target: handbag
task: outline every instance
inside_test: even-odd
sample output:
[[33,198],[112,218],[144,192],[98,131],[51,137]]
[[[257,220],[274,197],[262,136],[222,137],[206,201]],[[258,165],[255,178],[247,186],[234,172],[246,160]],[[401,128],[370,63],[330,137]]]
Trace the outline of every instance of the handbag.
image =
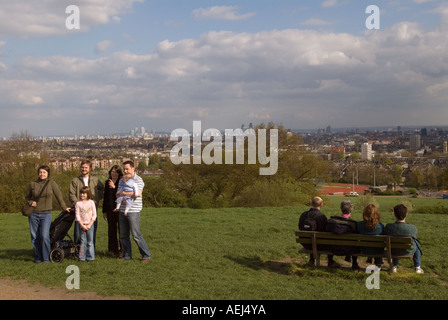
[[[35,207],[33,207],[27,202],[26,204],[22,206],[21,211],[23,216],[30,216],[33,212]],[[42,195],[45,189],[49,182],[49,180],[48,179],[42,188],[38,196],[34,201],[37,203]]]

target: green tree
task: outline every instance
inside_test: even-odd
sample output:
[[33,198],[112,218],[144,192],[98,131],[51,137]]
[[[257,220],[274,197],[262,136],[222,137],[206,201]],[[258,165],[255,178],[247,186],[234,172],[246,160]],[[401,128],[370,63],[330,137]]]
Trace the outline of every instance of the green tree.
[[38,176],[37,170],[40,164],[48,164],[48,159],[45,152],[41,152],[40,148],[28,131],[23,131],[19,133],[13,133],[10,138],[6,143],[6,146],[0,156],[0,160],[2,164],[0,171],[0,212],[19,212],[21,207],[25,201],[25,195],[30,182],[36,180]]

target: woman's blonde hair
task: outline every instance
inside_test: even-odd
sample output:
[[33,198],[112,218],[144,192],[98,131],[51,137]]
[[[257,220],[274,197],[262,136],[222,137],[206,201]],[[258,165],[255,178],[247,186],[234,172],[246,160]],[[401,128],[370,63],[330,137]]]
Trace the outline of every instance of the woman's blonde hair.
[[364,208],[363,213],[363,218],[365,225],[365,229],[369,231],[371,231],[375,230],[377,226],[380,221],[380,214],[378,208],[373,204],[369,204]]

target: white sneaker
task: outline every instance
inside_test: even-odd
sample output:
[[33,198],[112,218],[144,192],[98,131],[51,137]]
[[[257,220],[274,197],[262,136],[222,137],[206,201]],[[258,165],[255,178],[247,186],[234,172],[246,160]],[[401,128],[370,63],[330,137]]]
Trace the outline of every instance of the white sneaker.
[[393,273],[397,273],[398,270],[398,266],[393,266],[392,271]]
[[424,273],[423,269],[419,266],[415,268],[415,272],[419,274],[423,274]]

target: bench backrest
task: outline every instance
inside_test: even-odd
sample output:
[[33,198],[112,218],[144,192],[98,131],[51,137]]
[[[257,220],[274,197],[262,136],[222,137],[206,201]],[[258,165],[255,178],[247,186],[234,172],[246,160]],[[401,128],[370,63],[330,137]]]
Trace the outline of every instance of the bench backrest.
[[391,249],[411,249],[412,245],[412,237],[404,237],[381,235],[346,234],[336,234],[329,232],[305,231],[296,231],[296,242],[303,244],[313,244],[313,237],[317,245],[326,245],[349,246],[381,248],[389,247]]

